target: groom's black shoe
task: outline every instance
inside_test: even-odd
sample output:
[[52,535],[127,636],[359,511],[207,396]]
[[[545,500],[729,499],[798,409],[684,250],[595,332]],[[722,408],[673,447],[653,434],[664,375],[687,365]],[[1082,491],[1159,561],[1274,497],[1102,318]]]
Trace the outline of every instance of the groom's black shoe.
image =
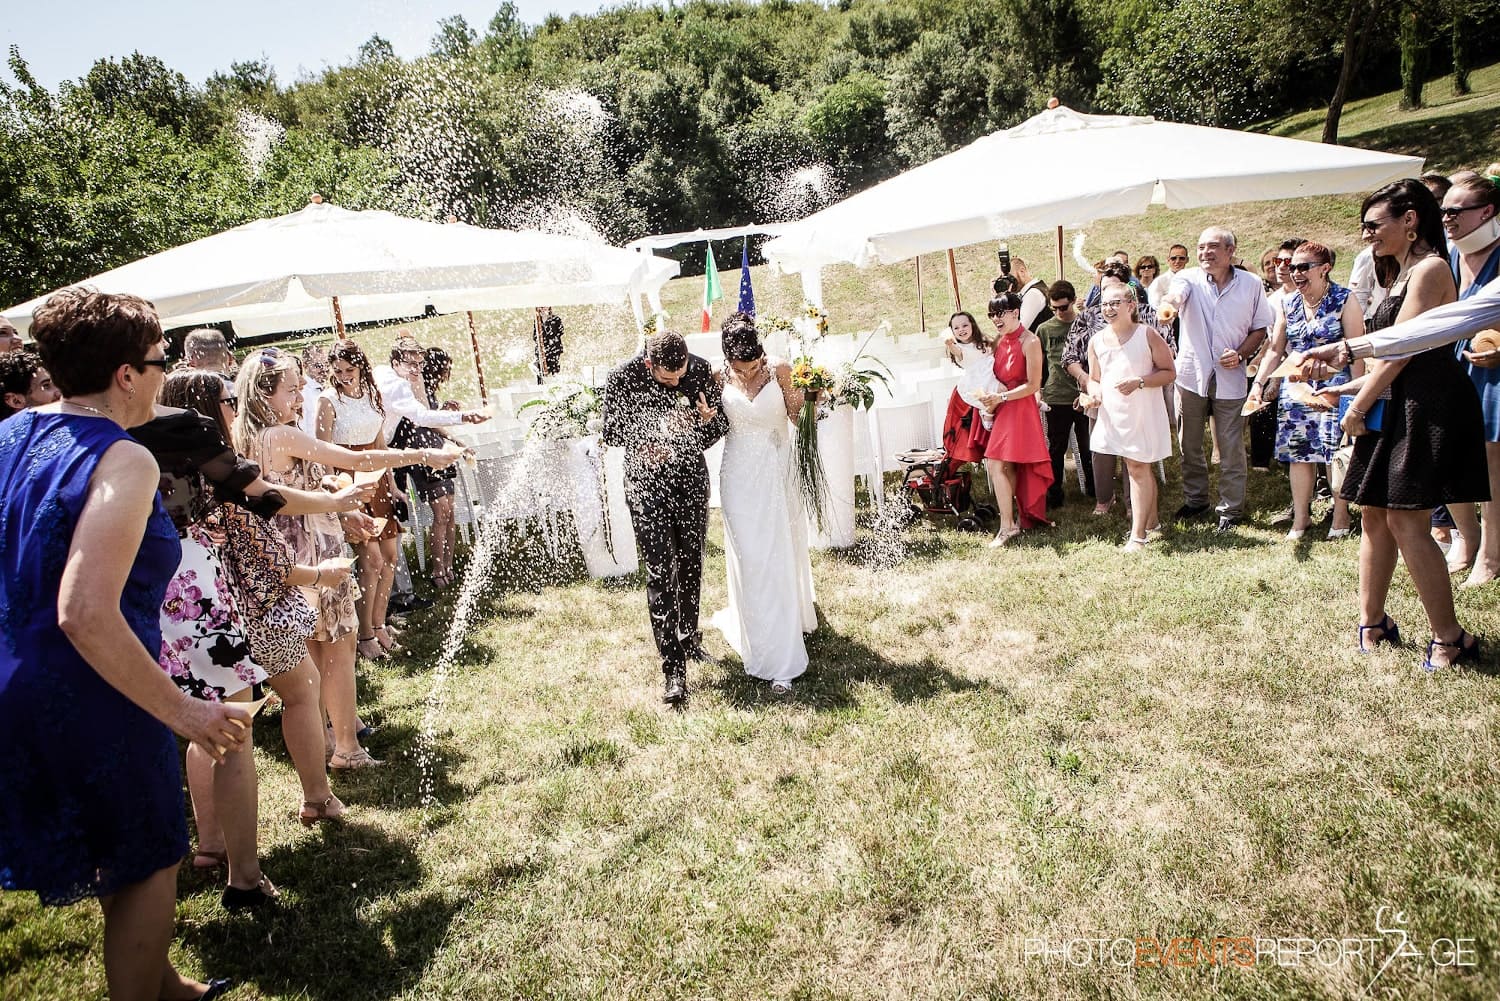
[[701,644],[685,651],[686,659],[709,666],[716,667],[720,666],[719,661],[705,650]]
[[687,699],[686,671],[685,667],[670,670],[666,673],[664,681],[663,698],[664,703],[676,705],[683,702]]

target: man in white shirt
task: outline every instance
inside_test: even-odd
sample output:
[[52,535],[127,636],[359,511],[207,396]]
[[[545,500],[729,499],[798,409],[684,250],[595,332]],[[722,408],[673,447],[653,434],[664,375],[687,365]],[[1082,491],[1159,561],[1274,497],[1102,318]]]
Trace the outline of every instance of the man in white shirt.
[[321,345],[313,345],[304,349],[301,356],[304,379],[301,392],[302,404],[302,412],[299,421],[299,427],[309,435],[317,437],[317,425],[318,401],[327,380],[328,360],[327,349]]
[[424,349],[413,337],[402,335],[393,343],[390,354],[390,364],[373,367],[373,373],[385,412],[384,435],[388,444],[394,441],[397,426],[404,417],[417,427],[434,428],[481,422],[490,418],[484,411],[464,411],[428,408],[425,400],[417,400],[411,381],[420,378]]
[[1197,252],[1200,267],[1185,269],[1174,276],[1159,314],[1163,319],[1180,318],[1177,362],[1184,503],[1175,516],[1189,519],[1208,513],[1208,463],[1203,449],[1205,426],[1211,414],[1220,461],[1218,531],[1227,531],[1241,520],[1247,479],[1247,467],[1241,411],[1249,390],[1244,366],[1264,340],[1274,317],[1259,277],[1232,267],[1237,242],[1232,232],[1222,227],[1209,227],[1200,236]]
[[1359,303],[1365,320],[1369,320],[1378,304],[1388,295],[1388,291],[1377,283],[1373,250],[1367,245],[1355,258],[1352,267],[1349,287]]
[[1189,260],[1188,251],[1184,245],[1174,244],[1169,249],[1167,258],[1168,270],[1157,277],[1147,289],[1148,304],[1155,308],[1159,307],[1162,298],[1167,292],[1174,277],[1185,268]]
[[1011,257],[1012,272],[1018,283],[1018,292],[1022,300],[1020,317],[1022,326],[1033,332],[1043,322],[1051,316],[1047,293],[1047,285],[1044,280],[1033,278],[1024,259],[1017,257]]

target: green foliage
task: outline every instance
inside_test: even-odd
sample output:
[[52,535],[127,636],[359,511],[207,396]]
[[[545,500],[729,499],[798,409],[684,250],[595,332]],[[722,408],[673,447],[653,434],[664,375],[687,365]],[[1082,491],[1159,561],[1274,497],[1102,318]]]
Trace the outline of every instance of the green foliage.
[[[1214,0],[860,0],[687,0],[669,6],[633,4],[526,25],[512,0],[502,0],[480,32],[457,14],[435,23],[429,55],[405,61],[381,35],[372,35],[341,66],[286,84],[264,59],[232,63],[199,88],[151,55],[99,60],[82,79],[47,93],[12,52],[12,83],[0,85],[0,291],[11,303],[197,235],[303,204],[313,190],[349,207],[377,206],[428,219],[453,214],[479,225],[554,227],[624,241],[644,234],[785,218],[820,207],[815,199],[785,197],[789,178],[806,167],[828,181],[818,198],[861,189],[1036,113],[1052,95],[1082,111],[1145,113],[1182,121],[1235,125],[1327,101],[1339,72],[1347,0],[1315,17],[1289,17],[1283,4],[1254,0],[1229,8]],[[1450,57],[1461,87],[1470,56],[1500,45],[1500,1],[1405,0],[1383,4],[1350,98],[1395,84],[1396,67],[1440,69]]]

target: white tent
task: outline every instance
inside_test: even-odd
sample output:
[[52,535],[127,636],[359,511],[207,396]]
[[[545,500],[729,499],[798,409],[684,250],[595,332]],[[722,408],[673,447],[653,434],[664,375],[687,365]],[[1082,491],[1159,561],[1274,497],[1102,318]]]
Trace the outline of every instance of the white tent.
[[[439,312],[629,301],[639,320],[641,294],[658,310],[660,287],[680,270],[677,262],[605,244],[531,231],[518,232],[425,222],[380,211],[351,211],[318,202],[288,215],[256,221],[137,261],[78,283],[107,292],[137,294],[153,302],[165,326],[185,326],[230,320],[243,335],[332,325],[334,296],[344,321],[352,322],[421,314],[429,304]],[[3,311],[23,334],[29,329],[32,311],[47,295]]]
[[1147,117],[1085,115],[1059,106],[900,175],[789,225],[761,251],[784,272],[801,273],[809,293],[816,293],[820,267],[843,261],[861,267],[900,261],[925,253],[1064,226],[1077,227],[1095,220],[1142,213],[1153,202],[1178,210],[1228,203],[1372,190],[1389,181],[1421,173],[1423,159],[1245,132],[1163,122]]

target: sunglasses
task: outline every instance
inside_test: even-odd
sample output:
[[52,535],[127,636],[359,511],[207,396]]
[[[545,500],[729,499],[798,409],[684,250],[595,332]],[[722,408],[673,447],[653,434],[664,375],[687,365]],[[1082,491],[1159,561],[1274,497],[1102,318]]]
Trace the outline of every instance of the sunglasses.
[[1173,256],[1169,256],[1169,262],[1186,262],[1188,259],[1188,257],[1184,255],[1179,256],[1175,255]]
[[239,400],[237,396],[228,396],[230,397],[221,398],[220,403],[229,407],[233,410],[237,410],[237,407]]
[[259,353],[259,358],[261,365],[267,367],[274,366],[280,358],[280,353],[278,349],[274,348],[264,348]]
[[1454,218],[1465,212],[1485,207],[1482,203],[1474,205],[1447,207],[1443,207],[1439,210],[1443,218]]
[[1386,219],[1380,219],[1378,220],[1364,220],[1360,222],[1359,227],[1362,233],[1372,233],[1376,232],[1390,220]]
[[164,356],[163,358],[143,359],[138,367],[144,368],[148,366],[160,368],[164,373],[170,365]]
[[1302,262],[1287,265],[1289,271],[1296,273],[1307,273],[1311,268],[1322,266],[1328,262],[1313,261],[1315,262]]
[[1288,268],[1292,267],[1293,258],[1289,257],[1277,257],[1273,260],[1277,267],[1284,267]]

